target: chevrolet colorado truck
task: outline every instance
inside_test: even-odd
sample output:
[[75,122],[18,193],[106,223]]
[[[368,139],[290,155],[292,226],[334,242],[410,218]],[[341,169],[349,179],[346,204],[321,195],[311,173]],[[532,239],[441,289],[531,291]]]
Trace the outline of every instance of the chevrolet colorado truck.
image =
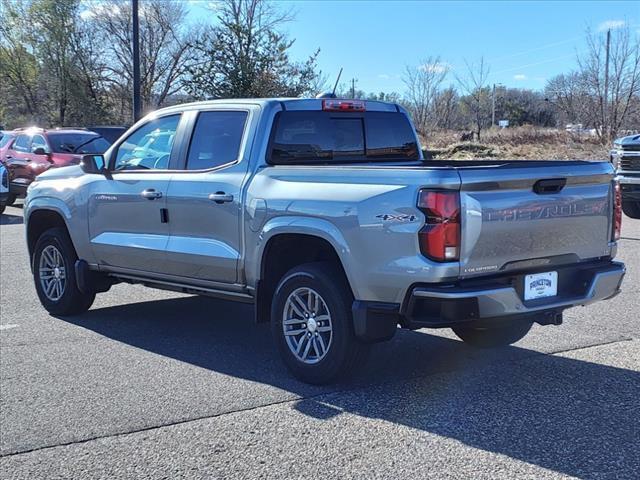
[[625,214],[631,218],[640,219],[640,135],[632,135],[615,140],[613,147],[610,153],[610,159],[613,164],[617,174],[617,179],[620,184],[622,196],[622,208]]
[[327,99],[219,100],[176,106],[156,111],[135,124],[103,155],[86,155],[80,165],[46,171],[30,185],[25,206],[26,238],[37,293],[43,306],[54,315],[80,314],[90,308],[96,294],[119,282],[252,303],[257,322],[270,322],[276,348],[293,374],[307,383],[328,383],[349,371],[364,358],[371,343],[390,339],[398,328],[451,328],[463,341],[482,348],[509,345],[524,337],[533,324],[560,324],[564,309],[610,298],[618,293],[626,268],[613,260],[621,227],[620,194],[610,162],[556,161],[425,161],[414,129],[403,107],[385,102]]

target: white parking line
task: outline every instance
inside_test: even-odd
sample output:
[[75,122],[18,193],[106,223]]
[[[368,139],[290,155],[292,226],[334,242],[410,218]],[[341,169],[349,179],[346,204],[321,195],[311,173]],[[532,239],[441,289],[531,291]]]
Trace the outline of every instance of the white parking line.
[[16,324],[1,324],[0,327],[0,331],[5,330],[7,330],[18,327],[20,325]]

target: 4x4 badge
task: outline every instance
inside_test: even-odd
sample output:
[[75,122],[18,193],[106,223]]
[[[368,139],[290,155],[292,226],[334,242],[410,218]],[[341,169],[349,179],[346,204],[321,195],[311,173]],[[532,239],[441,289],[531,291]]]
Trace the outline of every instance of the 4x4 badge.
[[408,222],[412,222],[416,220],[416,216],[414,215],[402,214],[403,215],[385,214],[379,214],[381,215],[376,215],[376,218],[380,218],[384,221],[391,221]]

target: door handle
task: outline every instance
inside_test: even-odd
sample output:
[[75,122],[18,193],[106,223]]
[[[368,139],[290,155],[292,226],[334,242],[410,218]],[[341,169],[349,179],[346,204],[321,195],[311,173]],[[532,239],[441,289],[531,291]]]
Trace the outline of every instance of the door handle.
[[162,193],[157,191],[153,189],[147,189],[141,192],[141,196],[149,200],[152,200],[157,199],[162,197]]
[[559,193],[563,189],[566,184],[567,180],[566,178],[558,178],[556,179],[546,179],[540,180],[535,183],[533,187],[533,191],[537,194],[550,194]]
[[8,159],[13,159],[14,157],[10,155],[6,155],[5,158]]
[[215,194],[211,194],[208,196],[209,200],[213,201],[218,204],[229,203],[227,202],[232,202],[234,198],[232,194],[227,194],[224,192],[216,192]]

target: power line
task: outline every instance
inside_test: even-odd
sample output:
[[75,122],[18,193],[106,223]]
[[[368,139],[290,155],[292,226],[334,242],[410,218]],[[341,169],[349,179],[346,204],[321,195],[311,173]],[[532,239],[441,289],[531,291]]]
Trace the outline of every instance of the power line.
[[504,56],[489,60],[489,63],[498,62],[504,59],[506,59],[524,55],[534,52],[557,46],[573,42],[577,40],[585,38],[586,34],[579,37],[575,37],[563,41],[552,43],[524,51]]
[[545,60],[545,61],[530,63],[515,67],[512,67],[494,72],[489,75],[494,75],[507,72],[521,69],[530,67],[554,62],[560,60],[573,57],[584,52],[577,52],[569,55],[565,55],[560,57],[556,57],[552,59]]

